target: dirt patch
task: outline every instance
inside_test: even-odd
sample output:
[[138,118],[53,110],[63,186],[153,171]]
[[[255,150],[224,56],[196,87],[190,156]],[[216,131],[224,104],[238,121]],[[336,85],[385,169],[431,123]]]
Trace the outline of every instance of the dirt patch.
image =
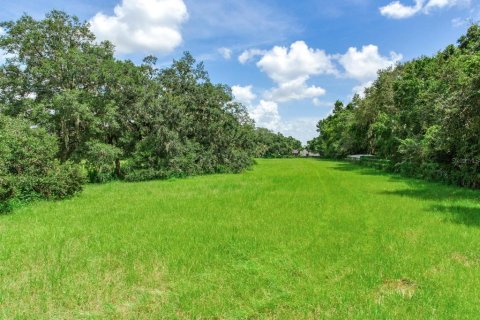
[[411,299],[414,295],[417,289],[417,284],[413,281],[409,279],[403,278],[398,280],[386,280],[380,287],[378,291],[375,299],[376,303],[381,304],[386,296],[393,295],[398,295],[406,299]]
[[478,261],[471,259],[465,255],[458,253],[453,253],[451,257],[453,261],[459,263],[468,268],[471,267],[475,266],[478,262]]

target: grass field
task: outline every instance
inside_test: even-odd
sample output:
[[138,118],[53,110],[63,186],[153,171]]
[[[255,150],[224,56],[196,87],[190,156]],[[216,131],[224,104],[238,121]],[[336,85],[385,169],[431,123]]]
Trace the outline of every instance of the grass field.
[[270,319],[478,319],[480,312],[480,192],[404,179],[347,164],[309,159],[260,160],[252,170],[240,175],[216,175],[177,180],[142,183],[116,183],[88,186],[83,194],[68,201],[36,203],[0,217],[0,318],[37,319],[192,319],[206,318],[229,319],[253,318]]

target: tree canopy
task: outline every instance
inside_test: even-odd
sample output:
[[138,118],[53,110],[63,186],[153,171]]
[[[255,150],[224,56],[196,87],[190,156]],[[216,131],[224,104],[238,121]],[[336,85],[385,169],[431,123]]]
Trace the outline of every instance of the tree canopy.
[[368,153],[390,161],[389,169],[420,177],[445,181],[471,187],[480,187],[480,25],[472,25],[466,34],[460,38],[457,45],[450,45],[432,57],[422,57],[379,72],[378,78],[370,88],[366,89],[364,98],[357,95],[346,107],[339,101],[336,105],[332,114],[318,123],[319,136],[308,143],[310,147],[329,157],[338,158],[357,153]]
[[[2,163],[2,199],[14,194],[8,190],[5,175],[11,174],[14,180],[16,176],[14,168],[21,166],[21,159],[17,159],[22,145],[12,146],[12,128],[18,125],[29,149],[24,161],[44,162],[47,167],[42,174],[69,166],[75,173],[86,169],[90,182],[103,182],[113,179],[123,179],[134,181],[221,172],[239,172],[252,165],[254,156],[267,156],[292,153],[288,149],[300,143],[284,138],[260,141],[258,132],[245,107],[234,101],[230,88],[226,85],[212,83],[202,63],[197,63],[188,51],[178,60],[174,60],[171,66],[161,69],[156,66],[157,58],[149,55],[138,65],[128,60],[120,60],[115,57],[114,47],[109,41],[97,42],[87,23],[60,11],[52,11],[39,21],[25,14],[19,20],[0,23],[4,32],[0,37],[0,49],[7,54],[7,59],[0,67],[0,114],[2,118],[0,150],[9,154],[9,160],[19,163]],[[33,190],[29,193],[49,198],[63,195]],[[283,149],[267,153],[257,151],[262,148]],[[77,192],[81,188],[66,188],[68,195]],[[277,140],[290,141],[279,148]],[[32,171],[31,179],[38,174]]]

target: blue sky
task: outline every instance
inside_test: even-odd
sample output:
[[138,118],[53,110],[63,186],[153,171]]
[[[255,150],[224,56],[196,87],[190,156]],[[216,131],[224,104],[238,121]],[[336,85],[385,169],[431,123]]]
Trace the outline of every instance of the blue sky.
[[3,1],[0,20],[13,20],[26,13],[40,19],[51,9],[60,9],[92,22],[92,29],[99,39],[110,39],[118,48],[118,57],[138,62],[147,54],[157,55],[161,64],[166,65],[186,51],[191,51],[198,60],[203,60],[212,80],[230,85],[237,99],[245,104],[258,125],[293,136],[305,142],[316,135],[315,124],[331,111],[333,102],[338,99],[347,102],[355,92],[359,92],[373,80],[378,69],[423,55],[431,55],[458,39],[465,31],[470,22],[480,19],[480,0],[314,0],[292,1],[268,0],[95,0],[35,0]]

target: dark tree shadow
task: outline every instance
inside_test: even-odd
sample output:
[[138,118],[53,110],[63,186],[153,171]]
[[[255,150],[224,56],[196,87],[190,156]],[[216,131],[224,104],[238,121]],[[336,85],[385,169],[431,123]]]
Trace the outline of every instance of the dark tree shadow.
[[[396,174],[389,173],[378,169],[366,167],[358,164],[346,162],[339,162],[331,167],[332,169],[347,172],[354,172],[361,175],[378,176],[388,177],[390,182],[402,182],[402,187],[398,189],[386,191],[382,190],[377,193],[383,195],[399,197],[405,197],[434,202],[439,202],[440,204],[433,204],[424,210],[430,213],[443,214],[446,222],[461,224],[474,227],[480,227],[480,191],[445,184],[436,182],[430,182],[414,178],[410,178]],[[444,201],[455,203],[467,201],[467,205],[447,205],[441,204]]]
[[465,206],[449,206],[435,205],[430,208],[430,212],[431,211],[435,213],[439,213],[448,216],[444,219],[448,222],[451,222],[468,226],[473,227],[480,227],[480,208],[477,208]]
[[379,176],[386,177],[391,181],[396,182],[404,182],[408,184],[415,183],[425,184],[425,181],[418,179],[404,176],[400,174],[384,171],[384,170],[366,166],[353,162],[348,162],[340,161],[330,168],[334,170],[346,172],[354,172],[361,175],[375,176]]
[[421,182],[415,181],[406,181],[408,188],[390,191],[382,191],[378,194],[390,195],[404,197],[409,197],[423,200],[436,201],[443,201],[447,200],[454,201],[462,201],[466,200],[476,202],[480,205],[480,191],[447,185],[443,185],[438,183]]

